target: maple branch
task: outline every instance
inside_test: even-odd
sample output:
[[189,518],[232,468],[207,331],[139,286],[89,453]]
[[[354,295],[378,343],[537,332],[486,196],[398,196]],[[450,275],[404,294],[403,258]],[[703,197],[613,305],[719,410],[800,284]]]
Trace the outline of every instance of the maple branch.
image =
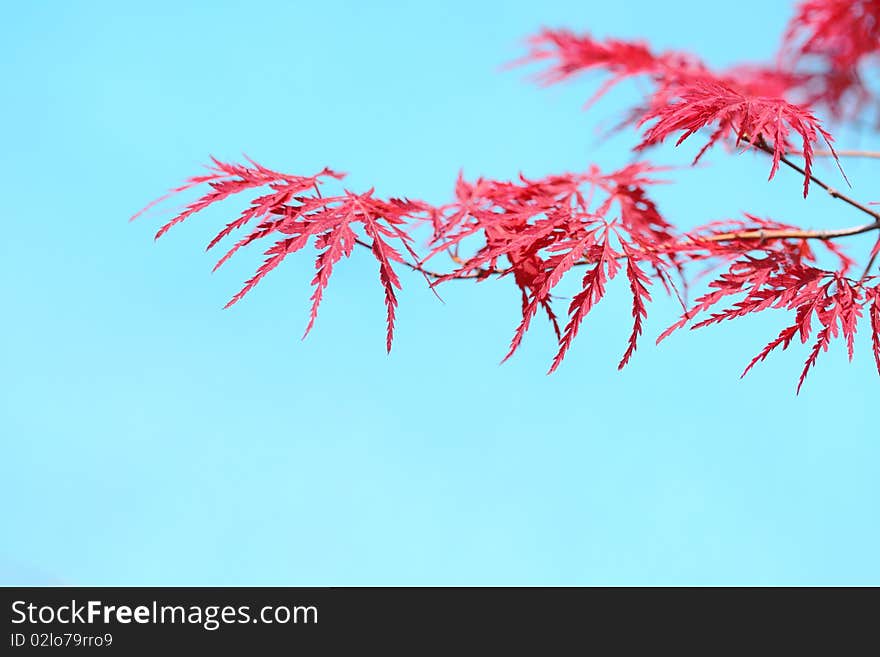
[[875,262],[877,258],[880,251],[875,247],[862,275],[859,282],[863,282],[867,277]]
[[[829,150],[815,150],[811,152],[813,156],[822,157],[834,157],[836,155],[840,157],[869,158],[880,159],[880,151],[852,150],[840,150],[833,152]],[[796,155],[804,155],[803,151],[790,151],[791,154]]]
[[[737,240],[752,240],[761,241],[773,239],[814,239],[823,241],[862,234],[880,228],[880,223],[873,222],[841,229],[827,230],[781,229],[752,229],[691,238],[676,244],[683,246],[692,246],[699,250],[701,244]],[[510,270],[499,269],[483,270],[477,272],[455,276],[448,280],[464,280],[485,278],[489,276],[508,274]],[[450,276],[426,269],[417,264],[402,261],[402,264],[412,270],[432,278],[438,279]],[[586,258],[573,263],[575,267],[591,265],[595,262]],[[368,249],[372,249],[371,244],[356,238],[356,244]],[[463,260],[450,254],[454,262],[461,264]],[[663,249],[645,249],[646,252],[658,253]],[[614,259],[618,261],[625,261],[628,257],[621,255]],[[876,256],[868,264],[866,271],[870,270]]]
[[[833,198],[839,199],[873,218],[874,222],[850,230],[851,232],[845,232],[844,235],[858,234],[880,228],[880,214],[859,202],[833,188],[812,174],[808,174],[803,168],[788,159],[785,155],[781,155],[780,160],[790,168],[807,177],[815,184],[821,187]],[[766,143],[763,138],[759,136],[758,141],[754,142],[745,137],[746,141],[772,156],[774,152]],[[874,250],[859,281],[864,281],[873,266],[878,253]],[[851,153],[859,153],[864,156],[875,157],[880,155],[867,151],[843,151]],[[818,238],[821,239],[831,239],[834,235]]]
[[[840,192],[815,176],[787,158],[785,155],[780,155],[780,161],[803,176],[808,177],[810,181],[822,188],[832,197],[842,201],[872,217],[874,220],[872,227],[880,227],[880,214],[852,198]],[[774,150],[764,142],[763,138],[753,141],[744,136],[743,140],[751,144],[766,153],[772,155],[774,154]]]
[[758,240],[775,239],[809,239],[828,240],[843,237],[856,235],[880,228],[880,222],[875,221],[870,223],[842,229],[826,230],[780,229],[757,229],[724,233],[697,238],[696,243],[754,239]]

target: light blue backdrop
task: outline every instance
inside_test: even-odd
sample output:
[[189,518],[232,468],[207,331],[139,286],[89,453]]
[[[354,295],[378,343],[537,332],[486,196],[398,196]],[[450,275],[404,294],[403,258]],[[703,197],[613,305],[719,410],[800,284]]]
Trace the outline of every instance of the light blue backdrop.
[[[242,151],[274,168],[307,174],[326,164],[351,173],[347,186],[439,202],[449,199],[457,171],[501,177],[624,163],[631,134],[600,144],[594,129],[615,119],[632,87],[584,115],[579,108],[596,83],[541,90],[500,66],[521,54],[520,40],[543,25],[566,26],[694,50],[716,65],[770,56],[788,12],[787,3],[746,0],[725,15],[693,2],[546,2],[18,2],[4,6],[0,40],[2,85],[0,157],[3,301],[0,490],[0,582],[35,584],[735,584],[880,583],[878,380],[864,329],[852,366],[839,345],[823,356],[799,398],[793,392],[806,349],[775,356],[740,382],[741,367],[785,324],[785,315],[749,319],[703,332],[678,334],[657,349],[652,340],[675,316],[675,305],[661,298],[652,308],[647,338],[624,373],[615,371],[630,320],[628,294],[621,282],[589,319],[562,369],[546,377],[554,346],[545,327],[536,328],[513,361],[498,365],[517,320],[518,298],[509,281],[447,286],[441,305],[413,274],[404,274],[398,337],[391,357],[384,355],[382,292],[367,252],[338,268],[314,333],[303,343],[312,255],[292,259],[231,311],[220,308],[261,259],[254,250],[213,275],[202,247],[239,205],[204,214],[153,244],[158,218],[127,224],[130,214],[215,155],[234,160]],[[677,184],[656,192],[664,212],[685,226],[753,211],[783,221],[832,227],[861,221],[826,197],[799,198],[801,181],[784,170],[768,185],[766,160],[750,155],[733,158],[718,150],[703,169],[674,172]],[[862,198],[879,165],[850,163],[848,172]],[[661,163],[685,164],[698,144],[653,153]],[[842,146],[870,146],[869,139],[840,136]],[[869,243],[853,241],[854,254],[863,255]]]

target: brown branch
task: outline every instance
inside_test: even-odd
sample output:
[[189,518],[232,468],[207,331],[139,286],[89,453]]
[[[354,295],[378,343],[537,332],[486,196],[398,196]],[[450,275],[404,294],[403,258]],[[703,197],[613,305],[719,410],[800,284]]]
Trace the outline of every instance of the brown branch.
[[880,251],[878,251],[876,245],[872,251],[872,254],[859,281],[861,283],[866,279],[876,260]]
[[[773,229],[751,229],[704,236],[691,237],[667,246],[689,246],[696,250],[700,250],[701,244],[726,241],[745,240],[762,241],[776,239],[812,239],[824,241],[866,233],[880,228],[880,223],[873,222],[868,224],[833,230]],[[510,269],[495,269],[490,270],[485,269],[472,273],[455,276],[449,280],[479,279],[494,275],[510,274]],[[414,271],[435,279],[450,276],[426,269],[419,265],[404,261],[401,263]],[[573,266],[585,266],[593,263],[592,261],[584,259],[577,262]],[[355,239],[357,244],[368,249],[372,249],[371,245],[359,239]],[[458,257],[452,257],[453,261],[460,264],[466,262]],[[649,252],[658,252],[664,249],[645,249]],[[625,260],[627,256],[621,255],[617,260]],[[869,263],[869,269],[873,263]]]
[[[811,182],[825,190],[832,198],[838,199],[846,203],[870,216],[874,219],[873,223],[875,227],[880,227],[880,214],[852,198],[832,187],[812,174],[808,174],[803,168],[790,160],[785,155],[781,155],[780,161],[802,175],[808,177]],[[747,141],[759,149],[771,155],[774,155],[774,150],[761,139],[756,142],[743,138]]]
[[779,229],[755,229],[731,232],[695,238],[697,242],[711,242],[741,240],[794,239],[808,239],[827,240],[856,235],[868,232],[872,230],[880,229],[880,223],[876,222],[841,229],[829,230]]
[[[843,150],[833,151],[820,149],[812,151],[812,155],[818,157],[834,157],[835,155],[841,157],[866,158],[880,159],[880,151],[852,150]],[[796,155],[804,155],[803,151],[790,151],[791,154]]]
[[[808,174],[803,168],[789,160],[786,156],[782,155],[779,160],[803,176],[808,176],[810,181],[822,188],[832,197],[842,201],[872,217],[874,221],[870,224],[857,228],[855,232],[845,234],[857,234],[880,228],[880,214],[859,202],[833,188],[812,174]],[[752,141],[745,137],[746,141],[772,156],[774,152],[766,143],[760,135],[757,141]],[[876,258],[876,254],[869,261],[859,281],[864,281],[873,265]],[[829,236],[823,239],[830,239]]]
[[[751,229],[687,238],[677,246],[693,246],[695,250],[699,250],[702,243],[742,240],[798,239],[823,241],[857,235],[880,229],[880,214],[845,194],[840,192],[812,174],[808,174],[804,169],[783,155],[780,161],[824,190],[832,197],[840,200],[868,215],[874,220],[869,223],[840,229],[825,230],[787,229]],[[478,279],[493,275],[502,275],[510,272],[510,269],[497,269],[479,270],[472,273],[455,276],[451,280]],[[437,279],[450,276],[425,269],[419,264],[415,264],[404,261],[405,266],[426,276]],[[768,154],[773,155],[775,151],[761,138],[753,142],[745,136],[743,140]],[[837,155],[845,155],[880,158],[880,152],[860,151],[839,151]],[[868,264],[860,280],[864,280],[874,263],[876,254]],[[463,260],[453,253],[449,253],[451,259],[458,264],[464,264]],[[574,266],[584,266],[592,263],[587,259],[576,262]],[[356,238],[356,243],[366,248],[373,248],[367,243]],[[813,155],[824,155],[827,151],[814,151]],[[625,255],[617,259],[625,259]]]
[[[746,240],[764,241],[778,239],[829,240],[857,235],[880,229],[880,222],[872,222],[866,224],[839,229],[827,230],[810,230],[793,228],[787,229],[750,229],[703,236],[691,237],[667,246],[691,246],[696,250],[700,250],[701,244],[727,241]],[[449,280],[478,279],[493,275],[508,274],[510,269],[480,270],[473,273],[456,276]],[[419,265],[404,261],[404,265],[412,270],[436,279],[450,276],[426,269]],[[368,249],[372,249],[371,245],[359,239],[355,239],[357,244]],[[585,259],[577,262],[574,266],[585,266],[593,262]],[[461,258],[453,257],[453,261],[461,264],[465,263]],[[646,249],[646,251],[658,252],[663,249]],[[866,269],[870,270],[873,260]],[[627,257],[619,256],[618,261]]]

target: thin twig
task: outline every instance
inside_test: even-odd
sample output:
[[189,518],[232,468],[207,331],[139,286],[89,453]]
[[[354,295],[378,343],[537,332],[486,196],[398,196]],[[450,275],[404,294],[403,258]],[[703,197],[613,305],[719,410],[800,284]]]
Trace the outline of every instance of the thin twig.
[[[818,157],[834,157],[835,155],[841,157],[866,158],[880,159],[880,151],[852,150],[843,150],[833,151],[820,149],[812,151],[812,155]],[[794,155],[804,155],[803,151],[788,151]]]
[[[875,226],[880,227],[880,214],[852,198],[830,186],[811,173],[808,175],[806,171],[801,167],[787,158],[785,155],[780,155],[780,161],[799,173],[804,176],[808,176],[809,180],[823,189],[831,196],[840,200],[858,209],[873,218]],[[761,140],[757,141],[748,141],[757,148],[771,155],[774,153],[773,149]]]
[[697,242],[712,242],[754,239],[758,240],[773,239],[807,239],[828,240],[865,233],[873,230],[880,229],[880,223],[876,222],[841,229],[831,230],[776,229],[755,229],[711,235],[697,238]]
[[[857,234],[880,228],[880,214],[859,202],[833,188],[812,174],[808,174],[803,168],[789,160],[786,156],[782,155],[779,160],[802,175],[809,177],[810,181],[822,188],[833,198],[839,199],[873,218],[874,222],[861,227],[855,232],[846,234]],[[760,136],[757,142],[745,139],[751,144],[768,154],[774,154],[773,148],[772,150]],[[870,259],[859,281],[864,281],[874,264],[876,257],[876,252]],[[823,239],[830,239],[829,236]]]
[[872,249],[872,254],[860,279],[859,280],[860,283],[866,279],[875,262],[880,252],[876,244],[873,250]]
[[[861,234],[880,228],[880,223],[874,222],[842,229],[828,230],[776,229],[751,229],[704,236],[688,237],[681,241],[666,245],[667,248],[680,247],[689,247],[696,251],[702,250],[702,245],[708,243],[743,240],[761,241],[779,239],[829,240]],[[412,270],[435,279],[446,278],[454,280],[479,279],[494,275],[509,274],[509,269],[480,270],[473,273],[457,275],[450,278],[450,274],[443,274],[425,269],[419,265],[404,261],[404,265]],[[584,259],[574,263],[574,266],[586,266],[594,262]],[[359,239],[355,239],[358,245],[370,249],[371,245]],[[658,253],[667,249],[648,249],[643,252]],[[466,263],[460,258],[452,258],[459,264]],[[621,255],[616,260],[625,260],[627,256]],[[874,264],[872,259],[868,269]]]

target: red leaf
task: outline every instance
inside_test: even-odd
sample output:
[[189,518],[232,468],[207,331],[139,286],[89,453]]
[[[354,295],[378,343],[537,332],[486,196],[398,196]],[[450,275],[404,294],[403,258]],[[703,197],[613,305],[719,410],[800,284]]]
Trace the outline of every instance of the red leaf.
[[619,255],[610,247],[608,239],[609,230],[605,228],[598,244],[591,249],[590,260],[595,260],[595,265],[589,269],[582,281],[582,291],[574,297],[569,307],[569,321],[559,342],[559,348],[548,373],[555,371],[561,363],[570,347],[582,321],[604,295],[606,282],[614,277],[619,269],[616,259]]
[[650,278],[639,268],[636,262],[636,256],[631,249],[624,244],[624,251],[626,255],[626,272],[629,282],[633,300],[632,315],[634,320],[633,328],[628,341],[627,349],[618,365],[618,369],[622,369],[629,361],[637,348],[637,340],[643,331],[642,320],[647,317],[646,302],[652,300],[647,288],[651,283]]

